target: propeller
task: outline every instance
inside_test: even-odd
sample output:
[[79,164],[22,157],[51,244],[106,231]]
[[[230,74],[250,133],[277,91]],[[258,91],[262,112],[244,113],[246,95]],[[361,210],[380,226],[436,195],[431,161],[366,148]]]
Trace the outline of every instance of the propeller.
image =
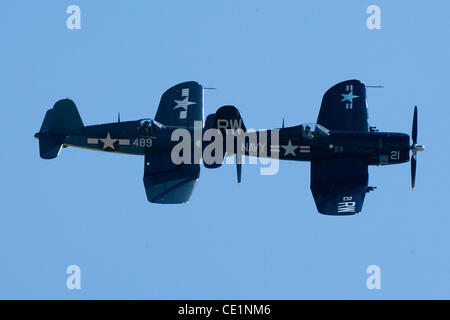
[[416,166],[417,161],[416,157],[418,151],[423,151],[425,146],[421,145],[417,145],[417,130],[418,132],[417,125],[417,106],[415,106],[414,111],[413,119],[412,132],[412,143],[411,147],[410,147],[412,151],[411,164],[411,179],[412,187],[413,191],[415,188]]

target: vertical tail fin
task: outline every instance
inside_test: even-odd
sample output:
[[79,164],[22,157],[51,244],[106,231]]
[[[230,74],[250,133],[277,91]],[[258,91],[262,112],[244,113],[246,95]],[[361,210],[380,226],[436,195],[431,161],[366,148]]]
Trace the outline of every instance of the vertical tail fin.
[[226,130],[236,130],[241,129],[244,133],[246,130],[243,120],[238,110],[235,106],[227,105],[228,106],[223,106],[218,109],[215,114],[216,126],[219,129],[225,134]]
[[[223,106],[218,109],[215,114],[210,114],[206,119],[205,126],[205,130],[213,128],[219,130],[224,140],[223,143],[223,152],[220,163],[214,163],[210,164],[204,161],[205,168],[215,168],[220,167],[225,156],[232,156],[234,153],[236,157],[237,179],[238,184],[241,184],[242,168],[242,153],[237,150],[236,134],[241,134],[247,131],[242,118],[237,108],[228,104],[227,106]],[[230,155],[230,153],[226,154],[227,139],[232,139],[234,149]]]
[[[208,143],[207,144],[204,140],[203,143],[202,153],[203,157],[203,163],[206,168],[217,168],[221,166],[225,155],[225,149],[224,147],[222,151],[223,151],[221,155],[217,155],[217,157],[216,156],[216,151],[215,149],[211,150],[211,159],[205,158],[205,149]],[[206,117],[203,133],[204,137],[207,131],[213,129],[213,130],[217,130],[215,114],[211,114]],[[216,158],[220,160],[216,162],[212,161]]]
[[73,130],[83,127],[83,123],[77,109],[73,101],[69,99],[64,99],[56,102],[52,109],[49,109],[46,114],[40,130],[39,132],[35,134],[35,137],[39,139],[40,156],[44,159],[52,159],[57,157],[68,134]]
[[238,184],[242,183],[241,182],[242,170],[242,154],[238,148],[236,141],[237,141],[235,134],[241,134],[247,131],[242,118],[238,110],[235,106],[228,105],[220,107],[217,111],[215,115],[216,125],[226,139],[228,139],[227,131],[231,130],[233,134],[234,143],[235,149],[234,151],[236,159],[237,179]]

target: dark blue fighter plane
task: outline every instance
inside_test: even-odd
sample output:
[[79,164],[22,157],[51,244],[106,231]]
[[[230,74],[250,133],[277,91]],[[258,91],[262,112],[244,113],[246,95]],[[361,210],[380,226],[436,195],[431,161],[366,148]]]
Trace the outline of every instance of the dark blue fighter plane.
[[[317,123],[276,129],[279,134],[279,142],[271,142],[271,130],[257,131],[253,143],[246,139],[241,140],[241,147],[237,141],[234,151],[237,157],[237,169],[238,183],[241,179],[240,155],[248,155],[260,157],[277,158],[281,160],[307,161],[311,162],[310,186],[318,211],[323,214],[332,215],[352,215],[361,211],[366,193],[376,188],[368,186],[368,165],[387,165],[403,163],[411,160],[411,177],[413,190],[415,185],[416,165],[416,152],[424,150],[423,146],[417,144],[417,106],[414,110],[411,145],[409,135],[403,133],[381,132],[369,126],[365,84],[357,80],[350,80],[336,84],[327,91],[323,97]],[[246,129],[238,110],[233,106],[225,106],[218,109],[213,119],[206,119],[215,122],[215,127],[221,130],[227,138],[236,139],[235,129],[240,129],[245,133]],[[268,137],[261,144],[261,132]],[[228,134],[226,129],[234,131],[232,135]],[[410,160],[410,150],[412,155]]]
[[69,146],[114,153],[121,153],[145,156],[144,175],[144,184],[148,200],[155,203],[182,203],[188,201],[199,176],[200,168],[199,164],[194,162],[175,165],[171,159],[171,149],[179,142],[170,140],[174,130],[181,128],[186,129],[194,135],[196,121],[203,123],[203,87],[196,82],[190,81],[179,84],[169,89],[162,95],[159,106],[154,119],[142,119],[134,121],[119,122],[98,125],[84,126],[74,102],[68,99],[59,100],[46,114],[40,130],[35,136],[39,141],[40,156],[44,159],[52,159],[58,156],[62,147]]

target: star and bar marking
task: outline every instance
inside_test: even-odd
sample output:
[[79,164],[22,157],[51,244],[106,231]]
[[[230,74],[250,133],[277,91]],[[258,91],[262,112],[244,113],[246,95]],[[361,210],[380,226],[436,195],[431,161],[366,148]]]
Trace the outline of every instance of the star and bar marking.
[[[310,146],[298,146],[292,145],[292,142],[290,138],[287,145],[280,145],[280,147],[284,149],[284,154],[283,156],[291,155],[296,156],[296,149],[299,148],[299,152],[302,153],[310,153]],[[271,152],[279,152],[279,147],[277,146],[271,146]]]
[[345,102],[347,101],[346,105],[346,109],[352,109],[353,101],[353,99],[355,99],[359,97],[360,96],[353,95],[353,85],[346,85],[346,89],[347,93],[341,93],[342,98],[341,102]]
[[197,103],[195,102],[189,101],[189,88],[184,88],[186,89],[182,89],[182,94],[181,94],[183,99],[181,100],[174,100],[174,101],[177,105],[173,108],[174,110],[180,108],[184,109],[180,111],[179,119],[186,119],[187,117],[187,110],[190,105],[195,104]]
[[87,143],[90,144],[94,144],[98,145],[100,141],[101,142],[103,143],[103,150],[109,148],[115,151],[116,149],[114,145],[118,140],[120,146],[121,145],[126,145],[124,146],[130,145],[130,139],[115,139],[111,138],[110,132],[108,132],[106,137],[104,138],[87,138]]

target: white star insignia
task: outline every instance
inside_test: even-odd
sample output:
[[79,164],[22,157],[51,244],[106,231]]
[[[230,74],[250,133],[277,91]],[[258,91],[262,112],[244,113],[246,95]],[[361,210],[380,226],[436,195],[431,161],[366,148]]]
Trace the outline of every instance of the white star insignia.
[[353,95],[353,91],[348,92],[350,93],[344,94],[340,94],[343,96],[343,100],[342,98],[341,102],[348,101],[351,103],[353,102],[353,99],[357,98],[360,96]]
[[196,104],[196,102],[192,102],[188,100],[188,97],[186,97],[182,100],[173,100],[178,104],[172,109],[183,108],[185,110],[187,110],[188,106],[194,104]]
[[288,144],[284,146],[282,145],[280,145],[281,147],[285,149],[284,157],[285,156],[289,154],[293,154],[291,155],[296,156],[295,151],[298,147],[299,146],[293,146],[291,140],[292,139],[289,139]]
[[98,139],[103,142],[104,146],[103,145],[103,149],[105,149],[109,147],[113,150],[115,150],[114,143],[119,139],[112,139],[109,132],[108,133],[105,139]]

